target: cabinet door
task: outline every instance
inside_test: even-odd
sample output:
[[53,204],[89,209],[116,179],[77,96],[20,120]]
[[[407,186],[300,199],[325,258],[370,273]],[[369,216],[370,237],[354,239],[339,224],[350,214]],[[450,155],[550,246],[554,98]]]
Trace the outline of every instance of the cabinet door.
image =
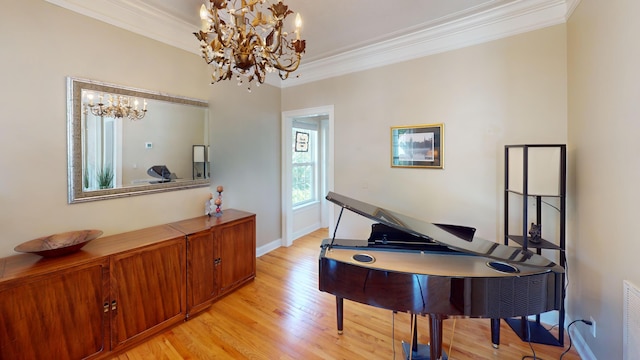
[[218,239],[220,252],[220,262],[218,267],[220,284],[220,294],[226,292],[255,277],[255,268],[256,264],[255,251],[255,217],[251,217],[241,221],[221,227],[216,235]]
[[209,230],[187,236],[187,282],[187,303],[188,317],[195,313],[204,309],[211,304],[217,293],[217,283],[214,270],[217,259],[217,250],[214,243],[213,233]]
[[178,238],[147,247],[111,256],[111,281],[112,301],[111,305],[112,321],[112,347],[115,349],[126,344],[140,340],[145,337],[183,320],[185,316],[185,238]]
[[103,306],[108,299],[108,260],[105,259],[36,277],[21,279],[0,289],[0,359],[77,359],[90,358],[109,350],[107,333],[109,317]]

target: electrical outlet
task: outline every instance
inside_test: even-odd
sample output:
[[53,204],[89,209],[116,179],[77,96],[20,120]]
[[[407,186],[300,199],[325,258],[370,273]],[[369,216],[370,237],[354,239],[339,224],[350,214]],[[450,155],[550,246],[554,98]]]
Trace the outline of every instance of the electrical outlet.
[[591,315],[590,320],[592,324],[591,325],[591,332],[593,337],[595,338],[596,336],[596,322]]

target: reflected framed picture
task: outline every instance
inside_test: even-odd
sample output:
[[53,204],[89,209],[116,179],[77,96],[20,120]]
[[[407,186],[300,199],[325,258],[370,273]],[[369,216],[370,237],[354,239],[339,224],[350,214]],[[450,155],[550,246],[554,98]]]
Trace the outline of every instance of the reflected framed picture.
[[391,127],[391,167],[420,168],[424,168],[443,169],[443,157],[444,139],[443,124],[429,124],[425,125],[401,126]]
[[306,152],[308,151],[309,139],[309,133],[296,131],[295,142],[295,152]]

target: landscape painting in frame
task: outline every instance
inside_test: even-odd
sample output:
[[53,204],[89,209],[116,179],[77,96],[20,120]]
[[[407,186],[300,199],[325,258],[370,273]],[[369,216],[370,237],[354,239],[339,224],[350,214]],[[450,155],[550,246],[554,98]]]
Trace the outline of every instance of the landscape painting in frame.
[[430,124],[428,125],[401,126],[391,127],[391,167],[397,167],[433,168],[438,169],[443,169],[443,124]]

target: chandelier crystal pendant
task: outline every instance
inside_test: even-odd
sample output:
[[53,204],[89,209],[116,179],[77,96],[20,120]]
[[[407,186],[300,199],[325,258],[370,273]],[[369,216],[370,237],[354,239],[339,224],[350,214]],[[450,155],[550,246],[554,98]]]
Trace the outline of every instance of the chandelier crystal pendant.
[[257,86],[264,83],[267,73],[277,71],[282,80],[288,79],[289,74],[297,70],[306,46],[306,41],[300,39],[301,18],[298,13],[295,20],[295,38],[283,30],[287,16],[294,13],[281,1],[269,5],[267,0],[207,0],[200,10],[202,29],[194,34],[200,42],[202,55],[206,62],[212,66],[212,83],[236,78],[240,86],[246,81],[250,92],[251,81],[257,81]]
[[138,98],[134,100],[128,97],[122,96],[114,96],[110,94],[107,95],[107,100],[108,104],[104,104],[104,95],[99,95],[98,103],[94,104],[93,101],[93,94],[88,94],[87,96],[89,103],[87,106],[89,110],[93,115],[102,117],[121,118],[127,118],[131,120],[140,120],[146,115],[147,109],[147,101],[143,99],[143,108],[138,110],[139,102]]

